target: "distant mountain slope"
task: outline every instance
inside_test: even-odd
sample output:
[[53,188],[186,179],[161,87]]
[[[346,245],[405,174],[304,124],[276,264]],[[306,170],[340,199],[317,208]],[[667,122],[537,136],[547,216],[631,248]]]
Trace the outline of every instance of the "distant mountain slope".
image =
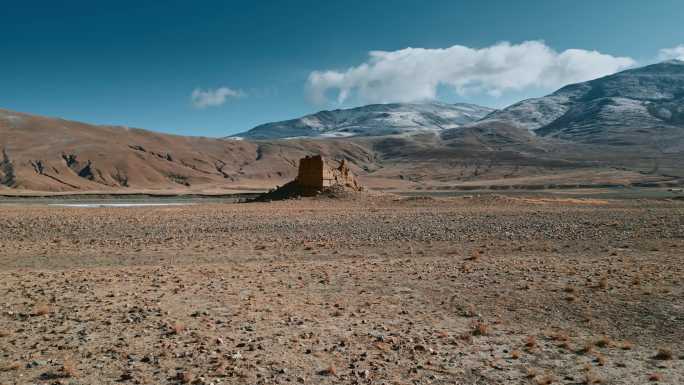
[[412,104],[373,105],[347,110],[328,111],[289,121],[262,125],[248,132],[246,140],[175,136],[124,127],[100,126],[9,111],[0,110],[0,193],[12,190],[61,191],[219,191],[246,188],[268,189],[292,179],[296,174],[298,160],[305,155],[320,154],[333,159],[346,159],[364,184],[372,188],[444,189],[490,185],[521,188],[526,186],[603,184],[662,183],[673,185],[684,182],[684,62],[671,61],[619,73],[592,81],[567,86],[546,97],[523,101],[498,112],[472,105]]
[[284,146],[267,143],[254,143],[246,141],[229,141],[213,138],[175,136],[124,127],[100,126],[9,111],[0,109],[0,191],[7,188],[43,191],[104,191],[132,189],[216,189],[246,186],[268,188],[292,178],[296,171],[296,163],[302,156],[315,153],[337,156],[343,154],[349,161],[372,166],[372,153],[357,144],[342,141],[326,142],[291,142]]
[[270,139],[300,137],[338,137],[361,136],[379,136],[424,131],[437,131],[461,126],[478,120],[492,112],[490,108],[469,104],[450,104],[436,103],[414,104],[398,104],[378,104],[349,109],[344,109],[329,111],[323,111],[296,119],[260,125],[248,131],[234,136],[249,139]]
[[580,143],[606,145],[650,145],[663,152],[679,152],[684,150],[684,62],[675,60],[624,71],[591,81],[566,86],[546,97],[525,100],[489,115],[476,124],[480,125],[496,122],[504,122],[527,129],[540,136],[556,138]]

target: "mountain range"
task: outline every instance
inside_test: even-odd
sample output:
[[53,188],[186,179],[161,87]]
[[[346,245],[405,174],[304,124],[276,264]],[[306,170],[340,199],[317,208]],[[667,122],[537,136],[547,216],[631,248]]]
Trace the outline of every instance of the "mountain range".
[[271,188],[295,176],[297,160],[306,154],[319,153],[332,158],[346,158],[363,182],[371,187],[389,189],[513,188],[621,184],[678,184],[684,177],[684,61],[669,61],[625,71],[590,81],[566,86],[547,96],[522,101],[500,110],[466,104],[381,104],[341,110],[325,111],[291,120],[260,125],[241,134],[223,139],[176,136],[123,127],[99,126],[9,111],[0,109],[0,191],[220,191]]
[[525,128],[539,136],[555,138],[589,144],[624,145],[640,145],[651,143],[661,152],[680,152],[684,150],[683,134],[684,120],[684,61],[674,60],[625,71],[587,82],[569,85],[545,97],[522,101],[500,111],[496,111],[477,123],[485,125],[495,122],[510,124]]
[[437,132],[446,129],[459,127],[479,120],[495,110],[490,108],[471,104],[463,104],[426,103],[420,104],[394,103],[392,104],[376,104],[348,109],[339,109],[331,111],[322,111],[296,119],[260,125],[248,131],[234,136],[238,138],[253,139],[274,139],[298,137],[337,137],[393,135],[429,131]]

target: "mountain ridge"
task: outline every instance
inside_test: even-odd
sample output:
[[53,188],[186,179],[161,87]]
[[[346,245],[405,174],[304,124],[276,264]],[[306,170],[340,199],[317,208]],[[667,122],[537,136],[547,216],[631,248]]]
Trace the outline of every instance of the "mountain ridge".
[[671,60],[642,67],[627,70],[586,82],[567,85],[546,96],[524,100],[490,114],[474,124],[481,125],[497,121],[525,128],[539,136],[555,138],[589,144],[637,145],[647,142],[671,142],[660,149],[667,152],[684,150],[684,61]]
[[262,124],[242,133],[236,134],[231,137],[250,139],[281,139],[297,137],[339,137],[392,135],[425,131],[438,131],[463,125],[476,121],[493,111],[493,109],[473,104],[463,103],[450,104],[435,102],[429,103],[400,103],[374,104],[345,109],[325,110],[293,119]]
[[[0,191],[16,190],[66,192],[89,191],[217,191],[271,188],[295,177],[297,161],[305,155],[318,154],[335,159],[346,159],[363,184],[371,188],[394,189],[471,188],[478,185],[524,188],[534,180],[534,186],[557,185],[628,185],[634,183],[673,183],[684,178],[684,63],[666,62],[564,87],[545,97],[530,99],[490,113],[471,105],[417,104],[370,105],[355,109],[319,112],[320,123],[330,123],[333,131],[345,123],[342,137],[313,136],[308,138],[227,140],[218,138],[180,136],[124,127],[97,125],[0,110]],[[484,118],[477,120],[463,111],[473,111]],[[302,129],[310,133],[310,124]],[[386,121],[394,122],[388,129]],[[466,119],[455,122],[453,117]]]

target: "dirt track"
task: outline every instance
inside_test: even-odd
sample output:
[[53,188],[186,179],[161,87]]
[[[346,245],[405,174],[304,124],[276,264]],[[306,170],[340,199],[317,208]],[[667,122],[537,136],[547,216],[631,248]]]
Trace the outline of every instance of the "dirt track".
[[684,353],[677,342],[684,340],[684,254],[684,202],[519,198],[492,196],[484,198],[414,199],[384,197],[360,201],[311,200],[256,204],[216,204],[166,208],[88,209],[19,206],[2,208],[0,231],[0,384],[243,383],[475,384],[582,383],[595,379],[607,384],[643,384],[656,377],[669,384],[684,383]]

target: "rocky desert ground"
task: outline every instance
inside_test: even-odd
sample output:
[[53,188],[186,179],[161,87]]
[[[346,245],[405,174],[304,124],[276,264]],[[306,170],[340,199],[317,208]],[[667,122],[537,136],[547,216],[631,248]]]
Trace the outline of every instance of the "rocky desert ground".
[[616,384],[684,384],[684,252],[684,201],[667,199],[615,199],[476,194],[450,198],[379,196],[362,199],[305,199],[266,203],[239,204],[214,202],[172,207],[80,208],[24,204],[0,205],[0,384]]

